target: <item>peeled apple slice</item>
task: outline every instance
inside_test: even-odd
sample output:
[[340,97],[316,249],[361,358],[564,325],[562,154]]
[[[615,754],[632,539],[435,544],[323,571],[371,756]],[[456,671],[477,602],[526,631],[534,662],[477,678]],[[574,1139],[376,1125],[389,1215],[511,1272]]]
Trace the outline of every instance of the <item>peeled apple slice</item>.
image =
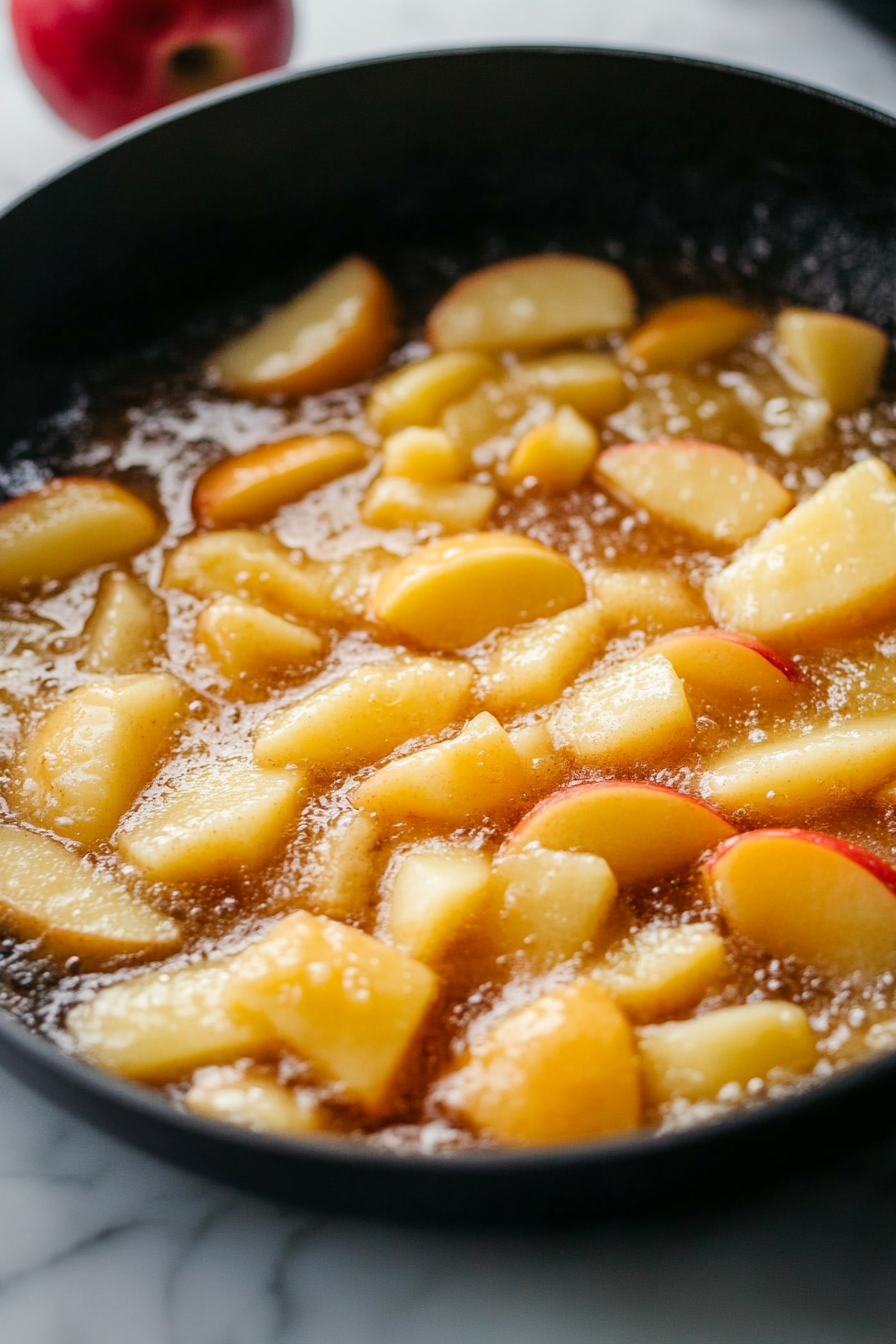
[[887,338],[884,332],[870,324],[844,315],[797,308],[783,310],[776,322],[775,333],[779,345],[793,371],[809,385],[812,392],[826,400],[835,414],[848,414],[859,410],[876,393],[887,350]]
[[666,369],[686,369],[703,360],[723,354],[760,327],[763,321],[762,315],[728,300],[714,296],[704,295],[674,300],[657,309],[629,338],[626,348],[627,358],[647,371]]

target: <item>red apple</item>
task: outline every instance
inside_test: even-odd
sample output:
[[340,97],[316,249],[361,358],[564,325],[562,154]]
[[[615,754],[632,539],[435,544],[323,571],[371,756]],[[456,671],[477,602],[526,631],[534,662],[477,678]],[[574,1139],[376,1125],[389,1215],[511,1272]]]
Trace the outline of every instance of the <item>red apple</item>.
[[180,99],[227,82],[281,66],[289,57],[293,36],[292,0],[12,0],[11,14],[19,52],[27,73],[50,106],[69,124],[94,138]]
[[710,628],[678,631],[659,640],[645,650],[645,654],[662,653],[687,686],[714,699],[774,699],[788,692],[792,684],[800,681],[802,676],[799,667],[767,645],[751,636]]

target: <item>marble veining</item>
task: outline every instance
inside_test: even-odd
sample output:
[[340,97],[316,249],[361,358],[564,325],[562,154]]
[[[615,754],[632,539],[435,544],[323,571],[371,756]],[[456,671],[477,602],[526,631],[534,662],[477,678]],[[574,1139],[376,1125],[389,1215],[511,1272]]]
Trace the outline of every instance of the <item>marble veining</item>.
[[[0,1073],[0,1344],[511,1344],[876,1344],[896,1341],[896,1140],[860,1154],[821,1174],[710,1215],[682,1208],[674,1220],[510,1237],[381,1227],[276,1208],[183,1174],[88,1129]],[[602,41],[606,44],[692,52],[802,77],[896,112],[896,48],[824,0],[506,0],[305,0],[300,62],[308,65],[368,53],[497,40]],[[84,143],[44,109],[15,63],[6,15],[0,21],[0,204],[78,155]]]

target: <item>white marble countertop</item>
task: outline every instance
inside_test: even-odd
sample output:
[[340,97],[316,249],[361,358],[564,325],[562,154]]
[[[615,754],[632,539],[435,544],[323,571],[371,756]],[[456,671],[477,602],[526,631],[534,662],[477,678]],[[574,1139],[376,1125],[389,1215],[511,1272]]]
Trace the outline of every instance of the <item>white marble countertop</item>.
[[[513,1237],[392,1229],[280,1210],[178,1173],[91,1131],[0,1074],[0,1341],[4,1344],[487,1344],[850,1344],[892,1344],[896,1337],[896,1143],[852,1160],[847,1167],[730,1210],[651,1225]],[[896,48],[824,0],[470,0],[305,0],[298,62],[308,65],[375,52],[505,40],[589,42],[696,53],[801,77],[896,112]],[[84,143],[46,111],[17,66],[5,15],[0,21],[0,203],[76,156]]]

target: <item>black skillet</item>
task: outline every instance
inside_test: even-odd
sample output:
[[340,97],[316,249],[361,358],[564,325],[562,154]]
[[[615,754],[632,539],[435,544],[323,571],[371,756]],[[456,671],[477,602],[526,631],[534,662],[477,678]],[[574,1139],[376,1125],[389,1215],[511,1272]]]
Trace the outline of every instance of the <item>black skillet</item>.
[[[255,82],[125,135],[21,201],[0,219],[0,443],[6,461],[42,454],[58,469],[70,448],[64,429],[37,433],[38,422],[69,404],[75,387],[125,363],[157,340],[186,332],[201,346],[235,310],[247,321],[267,300],[285,296],[326,263],[354,250],[380,260],[398,284],[412,322],[459,271],[508,254],[553,248],[590,252],[625,265],[647,302],[688,291],[710,290],[847,311],[893,330],[896,325],[896,123],[883,115],[780,81],[686,60],[585,50],[501,49],[403,58]],[[865,1065],[801,1095],[683,1133],[550,1150],[438,1158],[399,1156],[336,1140],[288,1141],[254,1135],[175,1112],[161,1097],[83,1066],[5,1013],[0,1013],[0,1061],[47,1096],[125,1140],[186,1167],[254,1191],[304,1204],[389,1217],[512,1223],[650,1206],[736,1189],[885,1130],[896,1098],[896,1057]]]

